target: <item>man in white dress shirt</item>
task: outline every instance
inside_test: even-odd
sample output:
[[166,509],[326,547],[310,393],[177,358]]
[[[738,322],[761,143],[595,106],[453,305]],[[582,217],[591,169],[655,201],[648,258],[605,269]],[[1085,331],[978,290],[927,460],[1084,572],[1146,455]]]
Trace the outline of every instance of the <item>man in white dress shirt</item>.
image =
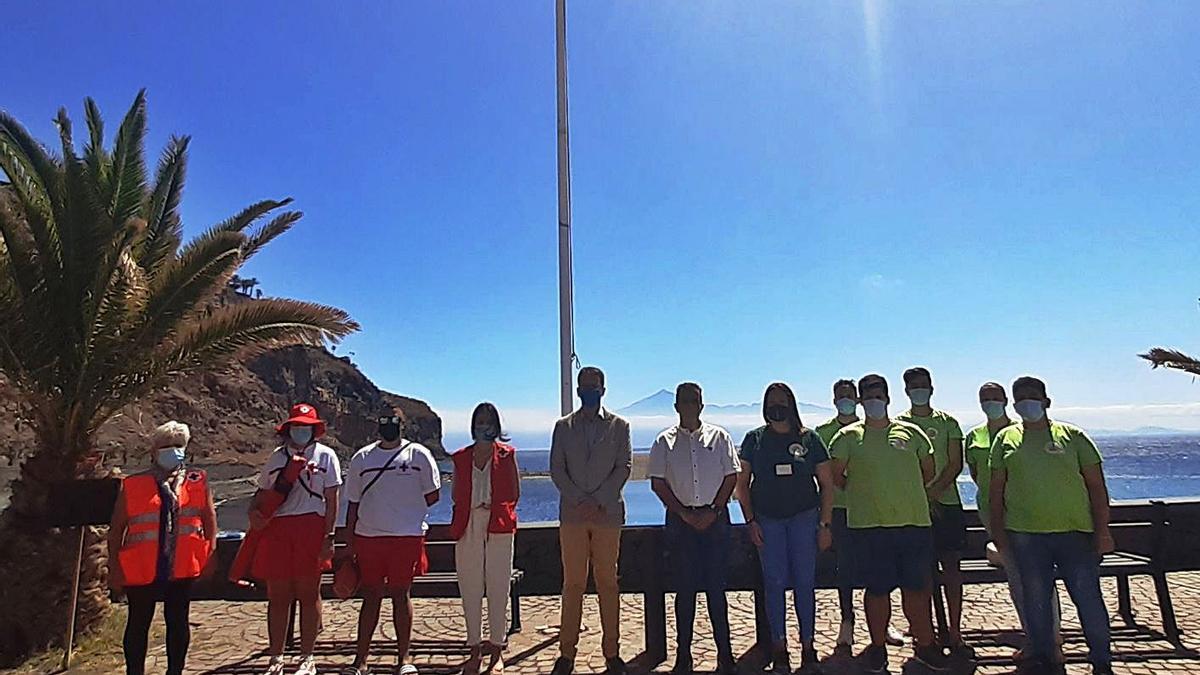
[[675,611],[678,648],[673,674],[686,675],[692,672],[691,646],[697,593],[706,592],[709,615],[718,652],[717,672],[723,675],[736,672],[736,664],[732,653],[726,596],[726,570],[731,528],[727,505],[735,485],[739,466],[733,442],[726,429],[700,421],[703,406],[702,391],[698,384],[688,382],[677,386],[675,408],[680,418],[679,424],[661,432],[651,448],[648,471],[654,492],[667,508],[665,538],[672,573],[676,581]]

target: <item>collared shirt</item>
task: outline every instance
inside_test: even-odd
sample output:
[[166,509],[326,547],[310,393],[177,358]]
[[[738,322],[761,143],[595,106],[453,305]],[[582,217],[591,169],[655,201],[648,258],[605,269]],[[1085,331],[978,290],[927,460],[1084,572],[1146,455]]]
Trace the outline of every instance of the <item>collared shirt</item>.
[[648,477],[664,479],[677,499],[686,507],[700,507],[712,504],[725,478],[738,472],[739,464],[730,434],[721,427],[702,422],[700,427],[694,432],[677,425],[661,432],[650,449]]
[[599,504],[602,510],[598,517],[591,518],[591,522],[609,526],[620,526],[624,524],[625,512],[622,490],[630,475],[632,456],[630,429],[627,421],[602,407],[595,416],[578,410],[560,419],[555,425],[550,453],[551,477],[560,492],[560,521],[568,523],[588,522],[588,518],[581,509],[583,502],[589,499]]

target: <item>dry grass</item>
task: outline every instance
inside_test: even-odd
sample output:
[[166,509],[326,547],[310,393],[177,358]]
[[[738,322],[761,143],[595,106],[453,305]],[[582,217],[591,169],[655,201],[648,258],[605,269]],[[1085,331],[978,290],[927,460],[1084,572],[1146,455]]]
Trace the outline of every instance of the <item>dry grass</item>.
[[[0,669],[0,675],[46,675],[62,673],[73,675],[107,675],[124,671],[124,661],[122,651],[122,638],[125,625],[126,611],[124,606],[116,606],[112,615],[103,622],[94,634],[82,638],[77,641],[70,670],[64,672],[61,667],[63,653],[60,648],[32,655],[23,664],[11,669]],[[165,631],[160,617],[151,626],[150,646],[162,643]]]

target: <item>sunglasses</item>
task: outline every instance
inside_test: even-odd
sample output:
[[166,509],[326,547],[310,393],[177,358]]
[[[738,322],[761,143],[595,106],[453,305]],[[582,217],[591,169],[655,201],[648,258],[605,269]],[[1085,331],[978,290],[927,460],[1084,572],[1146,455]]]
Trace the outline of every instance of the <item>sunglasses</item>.
[[382,425],[387,424],[402,424],[402,418],[398,416],[392,416],[390,417],[381,417],[377,418],[377,423]]

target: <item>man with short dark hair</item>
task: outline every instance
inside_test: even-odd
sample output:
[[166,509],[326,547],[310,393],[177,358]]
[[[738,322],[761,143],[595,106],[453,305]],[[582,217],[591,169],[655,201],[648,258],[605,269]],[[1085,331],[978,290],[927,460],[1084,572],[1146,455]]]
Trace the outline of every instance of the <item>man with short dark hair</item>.
[[677,386],[675,408],[679,416],[679,424],[660,432],[651,448],[648,471],[653,490],[666,507],[665,542],[676,584],[675,608],[677,652],[673,675],[691,675],[693,668],[691,649],[698,591],[705,591],[717,654],[717,672],[723,675],[733,675],[737,668],[732,652],[726,596],[727,557],[730,546],[731,528],[727,505],[736,483],[739,465],[732,439],[725,429],[702,421],[703,399],[701,387],[693,382]]
[[930,401],[934,391],[930,373],[925,367],[912,367],[903,374],[905,389],[911,403],[910,409],[899,415],[898,419],[915,424],[923,430],[932,443],[936,477],[928,484],[927,489],[932,517],[932,528],[935,552],[941,567],[941,580],[945,591],[948,614],[948,645],[954,657],[965,660],[974,657],[974,651],[962,640],[961,625],[963,583],[960,567],[962,553],[966,545],[966,523],[956,480],[963,470],[963,435],[961,427],[954,417],[931,406]]
[[901,589],[904,613],[915,641],[914,657],[933,670],[946,670],[947,659],[934,640],[930,600],[933,553],[930,512],[924,485],[934,479],[934,462],[930,440],[920,428],[906,421],[889,419],[887,408],[890,401],[886,379],[873,373],[860,379],[859,391],[866,421],[849,424],[834,435],[832,443],[834,481],[845,490],[848,525],[856,556],[856,571],[865,589],[864,604],[871,644],[859,657],[867,672],[881,672],[887,668],[887,629],[891,613],[890,592]]
[[1077,609],[1094,674],[1112,674],[1109,615],[1100,590],[1099,567],[1101,556],[1115,549],[1109,526],[1109,499],[1100,455],[1093,441],[1080,428],[1048,418],[1051,402],[1043,381],[1029,376],[1019,378],[1012,384],[1014,407],[1022,421],[999,431],[990,454],[991,477],[990,494],[991,533],[1000,551],[1010,551],[1022,578],[1024,607],[1034,668],[1040,672],[1065,673],[1065,667],[1054,659],[1057,649],[1052,610],[1056,574],[1062,578]]
[[554,429],[550,454],[551,476],[560,493],[560,541],[563,569],[562,612],[560,627],[560,656],[553,667],[553,675],[569,675],[573,672],[581,620],[583,596],[587,585],[588,569],[592,570],[599,600],[603,633],[602,647],[608,675],[622,675],[627,667],[619,654],[619,592],[617,572],[621,528],[626,518],[622,490],[630,475],[632,459],[630,428],[627,421],[602,407],[601,402],[605,389],[604,373],[595,367],[585,367],[578,373],[577,382],[581,408],[557,421]]

